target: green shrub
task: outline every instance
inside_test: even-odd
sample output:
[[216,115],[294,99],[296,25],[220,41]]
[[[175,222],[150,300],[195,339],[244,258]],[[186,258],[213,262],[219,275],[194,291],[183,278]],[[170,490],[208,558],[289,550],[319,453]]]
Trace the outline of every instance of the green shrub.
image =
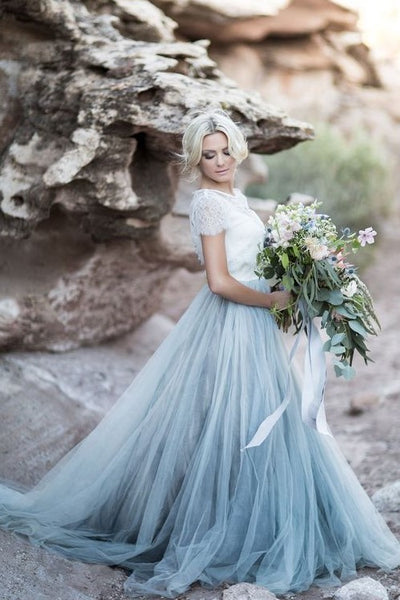
[[338,227],[349,226],[353,231],[370,226],[377,227],[383,216],[387,216],[393,195],[392,173],[382,149],[364,133],[356,132],[349,141],[337,130],[330,126],[316,126],[316,139],[299,145],[292,149],[265,157],[269,170],[269,178],[267,184],[251,184],[246,191],[247,195],[262,198],[272,198],[282,203],[293,191],[311,195],[322,202],[321,212],[329,214]]

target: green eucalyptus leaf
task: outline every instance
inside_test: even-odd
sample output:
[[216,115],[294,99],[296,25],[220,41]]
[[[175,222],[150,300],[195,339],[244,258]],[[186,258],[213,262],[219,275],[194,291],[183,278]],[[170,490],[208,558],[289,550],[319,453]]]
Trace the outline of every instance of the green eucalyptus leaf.
[[315,316],[319,316],[319,318],[322,314],[323,303],[317,300],[314,300],[313,305],[314,310],[316,314]]
[[331,340],[329,339],[328,341],[327,339],[323,345],[323,349],[325,352],[329,352],[331,347]]
[[342,371],[341,373],[343,377],[347,380],[351,380],[355,375],[356,371],[355,371],[354,367],[350,366],[351,365],[346,365]]
[[330,291],[328,288],[324,287],[318,289],[317,298],[322,301],[327,301],[329,298]]
[[345,336],[342,341],[342,345],[348,350],[352,348],[353,346],[352,342],[347,335],[348,334],[344,334]]
[[366,337],[367,333],[367,331],[364,327],[359,320],[349,320],[348,324],[351,329],[362,336],[362,337]]
[[335,373],[337,377],[340,377],[342,375],[342,371],[343,369],[341,363],[335,363],[334,366]]
[[331,342],[333,346],[338,344],[342,342],[346,336],[345,333],[336,333],[332,338]]
[[343,354],[345,351],[345,347],[341,345],[331,345],[330,352],[337,355]]
[[344,303],[344,298],[340,290],[336,289],[335,290],[331,290],[329,293],[329,297],[328,299],[331,304],[335,306],[338,306]]
[[335,310],[339,315],[346,317],[350,319],[354,317],[354,315],[350,312],[349,312],[345,306],[337,306],[336,305]]

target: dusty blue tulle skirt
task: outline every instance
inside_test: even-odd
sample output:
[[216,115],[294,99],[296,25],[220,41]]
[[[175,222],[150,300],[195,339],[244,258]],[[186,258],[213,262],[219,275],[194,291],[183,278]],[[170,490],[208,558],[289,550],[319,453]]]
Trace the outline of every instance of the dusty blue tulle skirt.
[[[165,341],[98,427],[49,472],[35,488],[25,494],[0,485],[0,526],[28,536],[31,541],[82,561],[124,566],[133,572],[125,583],[128,595],[157,594],[173,598],[197,580],[209,587],[225,582],[251,581],[276,593],[304,590],[314,583],[335,583],[354,574],[356,566],[369,565],[392,569],[400,563],[400,546],[368,498],[332,438],[317,433],[302,422],[300,412],[300,392],[294,376],[290,376],[291,404],[261,446],[242,451],[262,420],[281,403],[288,381],[288,358],[280,335],[268,310],[228,302],[204,287]],[[255,281],[248,285],[266,289],[266,283]]]

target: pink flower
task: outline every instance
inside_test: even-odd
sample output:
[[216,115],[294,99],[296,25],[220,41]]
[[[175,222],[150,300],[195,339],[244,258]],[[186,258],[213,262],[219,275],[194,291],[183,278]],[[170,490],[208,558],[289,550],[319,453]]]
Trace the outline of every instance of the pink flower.
[[366,244],[373,244],[374,242],[374,238],[377,234],[377,232],[370,227],[369,227],[364,230],[359,230],[359,234],[357,238],[363,248]]
[[339,251],[336,256],[337,258],[336,267],[342,269],[346,267],[345,257],[344,256],[342,252],[343,251]]

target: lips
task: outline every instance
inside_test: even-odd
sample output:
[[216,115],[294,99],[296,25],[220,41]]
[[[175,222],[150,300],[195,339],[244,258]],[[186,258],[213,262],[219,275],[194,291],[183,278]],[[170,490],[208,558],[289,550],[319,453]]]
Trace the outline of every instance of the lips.
[[229,172],[229,169],[224,169],[226,170],[216,171],[216,174],[220,174],[221,175],[226,173]]

